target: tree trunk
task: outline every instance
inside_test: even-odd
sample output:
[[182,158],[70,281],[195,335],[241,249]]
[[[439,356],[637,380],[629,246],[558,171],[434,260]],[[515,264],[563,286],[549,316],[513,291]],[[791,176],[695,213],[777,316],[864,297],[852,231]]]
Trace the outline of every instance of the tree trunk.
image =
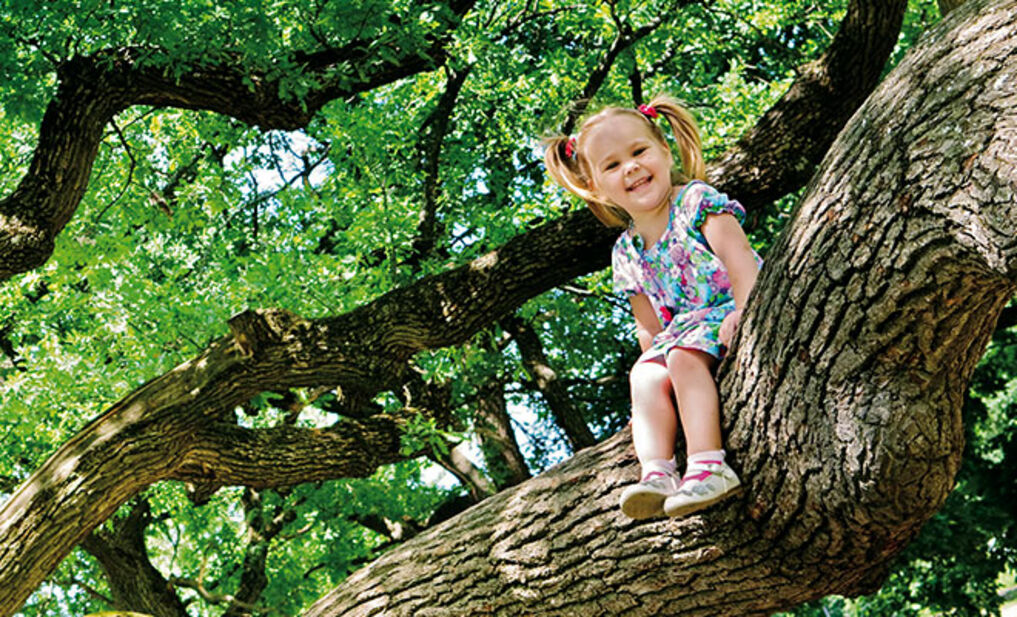
[[308,617],[379,615],[764,615],[830,594],[854,595],[874,591],[884,580],[888,565],[943,502],[952,485],[962,451],[961,405],[968,381],[1003,308],[1017,287],[1017,1],[972,0],[932,31],[859,110],[834,145],[763,270],[732,352],[719,373],[727,447],[746,484],[745,495],[690,518],[639,523],[625,519],[617,508],[618,491],[638,475],[627,431],[423,534],[354,574],[309,610]]
[[[0,511],[0,616],[11,615],[80,540],[146,485],[174,478],[191,483],[199,496],[228,483],[260,488],[284,486],[323,479],[367,475],[379,465],[403,458],[399,451],[400,417],[382,414],[362,419],[346,419],[328,431],[285,427],[251,430],[237,426],[231,411],[261,391],[340,384],[352,407],[379,392],[401,384],[412,356],[420,350],[459,344],[487,325],[508,315],[528,299],[575,276],[606,266],[613,235],[584,210],[551,222],[512,239],[496,251],[463,266],[394,291],[347,314],[311,322],[282,311],[247,312],[231,320],[232,335],[214,342],[199,356],[138,389],[114,405],[64,445],[14,493]],[[0,280],[25,266],[11,244],[0,241]],[[191,76],[169,86],[191,85],[200,92],[217,91],[217,75]],[[24,232],[3,218],[18,205],[6,200],[0,206],[0,232],[16,236]],[[853,23],[856,15],[882,3],[876,0],[855,0],[849,4],[846,21]],[[67,163],[41,147],[35,157],[57,166]],[[882,48],[883,28],[866,39],[876,53]],[[67,206],[64,195],[45,217],[52,217]],[[738,197],[757,202],[751,185]],[[189,93],[173,89],[164,104]],[[810,90],[820,107],[828,93]],[[455,11],[467,10],[469,2],[454,2]],[[839,126],[846,116],[834,115],[830,121]],[[792,191],[799,187],[785,183],[779,190]],[[45,222],[47,237],[58,231]],[[775,190],[771,184],[759,185],[760,190]],[[22,183],[34,182],[32,172]]]

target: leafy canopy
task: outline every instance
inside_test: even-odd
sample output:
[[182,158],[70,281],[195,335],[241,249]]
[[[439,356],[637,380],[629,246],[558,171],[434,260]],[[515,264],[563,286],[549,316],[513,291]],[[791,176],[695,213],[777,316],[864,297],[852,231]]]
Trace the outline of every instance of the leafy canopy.
[[[548,182],[540,160],[539,136],[558,127],[622,26],[635,28],[665,14],[662,26],[621,53],[592,103],[630,102],[663,89],[687,101],[703,128],[707,159],[725,150],[781,95],[803,64],[819,56],[835,32],[846,3],[723,1],[666,12],[670,1],[478,3],[448,41],[446,65],[326,106],[303,131],[260,131],[223,115],[138,106],[120,113],[107,129],[83,200],[47,264],[0,287],[0,499],[4,498],[62,443],[116,400],[196,354],[225,331],[227,318],[248,307],[280,307],[308,317],[341,314],[408,282],[476,257],[533,225],[579,206]],[[450,22],[450,10],[440,3],[368,0],[209,1],[5,0],[0,5],[0,194],[9,195],[28,167],[43,113],[56,92],[59,65],[68,58],[128,47],[140,50],[140,62],[173,76],[226,64],[279,81],[280,95],[300,100],[316,83],[304,64],[310,55],[357,45],[377,51],[377,61],[391,60],[389,50],[422,48]],[[369,515],[423,525],[438,507],[466,491],[448,478],[436,484],[434,466],[420,458],[379,470],[372,478],[339,480],[261,494],[261,511],[244,510],[244,489],[224,489],[199,508],[179,485],[162,485],[145,492],[155,519],[146,530],[149,555],[165,576],[196,580],[225,594],[237,589],[254,517],[290,510],[292,519],[267,546],[267,585],[257,604],[293,615],[394,540],[367,522]],[[880,594],[855,602],[834,599],[800,614],[920,614],[923,606],[966,615],[996,606],[996,577],[1014,562],[1014,485],[1017,442],[1014,333],[998,333],[975,379],[968,409],[969,447],[957,490]],[[636,351],[624,305],[610,295],[609,275],[601,271],[534,299],[518,312],[537,329],[547,356],[587,422],[600,437],[627,422],[626,374]],[[410,425],[406,452],[440,448],[448,436],[471,435],[482,384],[499,382],[531,468],[536,472],[568,455],[560,428],[523,367],[518,350],[498,327],[459,348],[423,353],[414,361],[425,382],[449,388],[451,428],[424,418]],[[94,559],[80,551],[28,602],[24,615],[77,614],[111,608],[100,597],[110,591]],[[286,421],[279,394],[258,397],[236,415],[241,424],[266,427]],[[753,216],[753,243],[763,252],[786,219],[792,196]],[[938,17],[931,0],[912,0],[895,59]],[[337,419],[327,397],[300,391],[299,426],[328,426]],[[413,248],[425,209],[434,208],[434,250],[417,259]],[[224,610],[183,585],[176,587],[197,615],[219,614]],[[468,73],[452,107],[439,108],[451,75]],[[373,402],[380,410],[400,407],[399,393],[386,393]],[[351,77],[368,67],[340,62],[332,70]],[[425,146],[436,134],[441,138],[436,163]],[[426,195],[436,169],[438,190],[431,205]],[[439,117],[448,120],[447,132],[438,134]]]

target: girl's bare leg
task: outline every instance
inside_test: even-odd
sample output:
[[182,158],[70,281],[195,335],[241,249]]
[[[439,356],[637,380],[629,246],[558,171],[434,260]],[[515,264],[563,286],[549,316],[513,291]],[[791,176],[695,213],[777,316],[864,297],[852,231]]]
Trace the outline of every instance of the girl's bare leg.
[[713,356],[699,351],[682,348],[674,348],[667,354],[667,370],[677,398],[681,421],[687,444],[687,451],[690,456],[699,452],[721,450],[722,446],[719,411],[719,397],[712,370],[716,360]]
[[671,380],[667,369],[661,361],[639,361],[633,368],[630,374],[632,405],[632,433],[635,450],[641,465],[641,481],[628,486],[621,494],[620,505],[622,512],[633,519],[641,519],[662,516],[664,501],[678,490],[681,480],[676,471],[674,448],[678,422],[675,410],[671,400]]
[[674,456],[674,446],[677,433],[677,417],[671,401],[671,380],[668,370],[662,363],[653,361],[638,361],[630,373],[630,379],[632,410],[632,434],[635,451],[640,463],[645,467],[648,462],[653,460],[670,459]]
[[698,351],[686,349],[674,349],[667,354],[667,366],[676,395],[683,428],[687,443],[688,462],[683,479],[677,491],[666,498],[662,509],[667,516],[686,516],[736,494],[740,489],[740,480],[725,460],[720,429],[719,396],[711,369],[716,361],[712,356]]

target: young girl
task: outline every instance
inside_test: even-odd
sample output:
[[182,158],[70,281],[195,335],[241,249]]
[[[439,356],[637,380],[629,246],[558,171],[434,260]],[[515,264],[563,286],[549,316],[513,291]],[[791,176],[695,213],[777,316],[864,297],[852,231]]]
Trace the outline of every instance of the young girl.
[[[726,462],[720,432],[718,391],[712,373],[734,333],[761,262],[749,244],[740,224],[744,209],[703,182],[705,172],[698,130],[692,117],[671,98],[659,97],[637,109],[609,107],[585,120],[576,136],[558,136],[547,139],[546,162],[552,178],[584,201],[605,225],[625,228],[613,248],[614,290],[629,296],[642,354],[630,372],[633,444],[641,466],[641,481],[624,489],[620,502],[622,512],[633,518],[688,515],[736,493],[741,482]],[[684,477],[677,475],[674,451],[678,425],[673,402],[675,398],[689,453]],[[682,174],[673,169],[672,151],[658,122],[662,116],[670,125],[681,161]]]

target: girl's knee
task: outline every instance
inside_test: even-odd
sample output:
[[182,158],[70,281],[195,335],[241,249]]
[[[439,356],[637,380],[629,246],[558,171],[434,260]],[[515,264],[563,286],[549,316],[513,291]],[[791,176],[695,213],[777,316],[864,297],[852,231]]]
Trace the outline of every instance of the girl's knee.
[[706,353],[697,350],[682,348],[674,348],[668,352],[666,360],[668,370],[673,374],[684,374],[700,372],[704,371],[709,373],[714,361],[713,357]]
[[637,362],[630,371],[629,378],[631,393],[633,398],[659,395],[667,392],[670,385],[670,378],[666,367],[658,362]]

